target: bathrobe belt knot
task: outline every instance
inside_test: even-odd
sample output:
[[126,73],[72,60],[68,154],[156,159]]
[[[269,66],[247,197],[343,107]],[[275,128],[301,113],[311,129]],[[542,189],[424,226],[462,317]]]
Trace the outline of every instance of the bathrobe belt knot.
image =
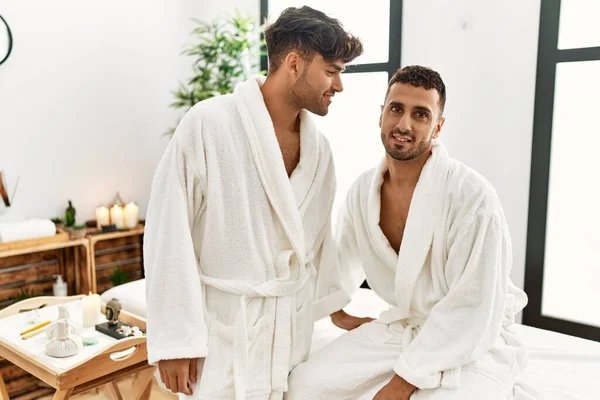
[[240,296],[240,308],[235,321],[235,331],[233,339],[233,351],[235,355],[233,369],[236,400],[244,400],[246,396],[246,381],[248,377],[248,329],[246,317],[246,310],[249,300],[253,298],[277,298],[275,316],[274,340],[271,371],[271,383],[273,392],[287,392],[287,378],[289,373],[290,355],[290,349],[289,342],[291,338],[293,295],[303,289],[315,271],[312,253],[305,257],[303,262],[299,260],[294,250],[285,250],[278,254],[276,261],[276,271],[299,269],[298,279],[292,281],[288,277],[274,279],[253,285],[237,280],[223,279],[201,276],[202,283],[227,293]]
[[[405,311],[398,307],[392,307],[382,312],[377,320],[378,322],[390,325],[390,332],[401,335],[403,349],[406,349],[412,342],[418,334],[426,319],[417,317],[407,317]],[[443,371],[440,386],[449,389],[454,389],[459,387],[460,383],[460,378],[461,368],[457,367],[449,370]]]

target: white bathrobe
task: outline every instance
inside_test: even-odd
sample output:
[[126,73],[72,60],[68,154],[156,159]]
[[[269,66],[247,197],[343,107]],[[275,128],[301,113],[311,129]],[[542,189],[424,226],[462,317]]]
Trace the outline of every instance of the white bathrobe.
[[348,292],[341,290],[337,259],[331,233],[331,211],[335,190],[334,169],[328,142],[316,129],[308,111],[301,112],[300,161],[292,175],[288,178],[273,126],[260,90],[264,78],[258,76],[237,86],[234,93],[198,103],[183,118],[156,171],[147,215],[144,247],[148,330],[148,357],[150,364],[165,359],[206,357],[201,379],[194,389],[194,399],[211,399],[280,398],[287,387],[287,376],[292,367],[305,360],[309,351],[313,320],[341,309],[349,302]]
[[476,172],[449,157],[443,145],[439,142],[424,167],[414,192],[399,253],[395,253],[380,228],[381,187],[386,170],[385,163],[363,174],[352,186],[340,214],[338,244],[341,266],[347,268],[346,276],[360,277],[363,270],[372,289],[390,305],[390,309],[382,313],[377,320],[345,334],[292,372],[288,399],[371,399],[395,373],[419,388],[411,399],[506,399],[511,397],[514,378],[524,367],[526,357],[525,350],[511,330],[515,315],[527,304],[526,294],[510,283],[509,274],[512,264],[510,236],[499,200],[492,186]]

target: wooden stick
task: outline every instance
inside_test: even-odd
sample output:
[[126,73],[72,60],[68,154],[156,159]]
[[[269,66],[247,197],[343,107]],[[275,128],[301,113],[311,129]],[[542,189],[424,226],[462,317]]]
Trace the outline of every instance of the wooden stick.
[[46,328],[43,328],[27,334],[21,336],[22,340],[26,340],[38,335],[38,334],[42,333],[46,331]]
[[106,385],[105,385],[108,390],[111,400],[123,400],[123,398],[117,385],[115,381],[114,381],[110,383]]
[[2,171],[0,171],[0,195],[2,198],[6,207],[9,207],[10,205],[9,197],[4,183],[4,179]]
[[146,400],[145,397],[147,392],[147,388],[152,384],[152,380],[154,372],[156,368],[149,368],[140,372],[135,380],[133,384],[132,392],[131,392],[133,396],[130,398],[137,400]]
[[54,395],[53,398],[53,400],[66,400],[70,398],[72,391],[73,393],[73,388],[69,388],[71,389],[61,390],[57,390]]
[[52,322],[49,320],[47,320],[27,330],[20,333],[20,335],[25,335],[29,333],[37,330],[46,326],[50,324]]
[[0,375],[0,400],[9,400],[9,397],[7,388],[1,374]]

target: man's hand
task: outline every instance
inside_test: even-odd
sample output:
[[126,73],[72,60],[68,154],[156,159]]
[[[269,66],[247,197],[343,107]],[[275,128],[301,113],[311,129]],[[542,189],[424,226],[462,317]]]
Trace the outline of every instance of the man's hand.
[[375,396],[372,400],[408,400],[413,392],[417,389],[415,386],[409,383],[399,376],[395,375]]
[[338,327],[345,330],[349,331],[359,327],[363,324],[370,322],[375,319],[367,317],[362,318],[353,316],[348,314],[344,310],[340,310],[330,315],[333,324]]
[[[174,393],[181,393],[187,395],[192,395],[191,384],[196,383],[198,378],[197,363],[199,359],[196,358],[192,359],[181,359],[163,360],[159,361],[158,367],[162,381],[169,390]],[[200,374],[205,359],[201,359],[200,364]]]

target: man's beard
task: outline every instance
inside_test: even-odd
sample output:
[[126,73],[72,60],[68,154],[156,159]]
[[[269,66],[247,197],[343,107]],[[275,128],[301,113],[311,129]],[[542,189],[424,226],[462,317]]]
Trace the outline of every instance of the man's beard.
[[325,104],[323,94],[318,92],[308,83],[306,77],[307,71],[306,69],[300,78],[291,89],[291,100],[295,106],[301,109],[303,108],[319,116],[325,116],[328,112],[328,106]]
[[[396,129],[386,134],[382,131],[381,136],[382,141],[388,155],[394,159],[400,161],[408,161],[417,158],[429,150],[430,150],[433,145],[433,131],[428,140],[416,142],[414,136],[408,132],[401,132]],[[407,143],[407,148],[403,148],[393,143],[392,142],[392,134],[399,134],[404,137],[408,138],[412,141]]]

